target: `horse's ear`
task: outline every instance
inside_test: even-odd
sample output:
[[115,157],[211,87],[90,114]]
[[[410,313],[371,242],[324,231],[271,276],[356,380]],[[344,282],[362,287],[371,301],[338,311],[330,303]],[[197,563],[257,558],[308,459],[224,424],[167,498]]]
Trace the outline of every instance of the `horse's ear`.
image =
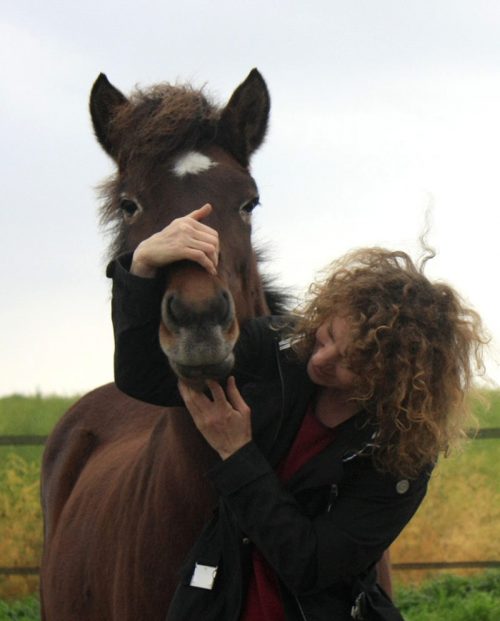
[[221,145],[230,151],[243,166],[248,166],[251,154],[261,145],[267,129],[270,107],[270,97],[265,81],[257,69],[253,69],[243,83],[239,85],[232,95],[227,105],[222,112],[219,124],[218,134]]
[[117,151],[117,145],[113,143],[110,130],[112,120],[116,113],[118,107],[127,102],[126,97],[110,83],[105,75],[101,73],[96,80],[92,88],[90,96],[90,112],[96,137],[103,148],[112,158],[116,159]]

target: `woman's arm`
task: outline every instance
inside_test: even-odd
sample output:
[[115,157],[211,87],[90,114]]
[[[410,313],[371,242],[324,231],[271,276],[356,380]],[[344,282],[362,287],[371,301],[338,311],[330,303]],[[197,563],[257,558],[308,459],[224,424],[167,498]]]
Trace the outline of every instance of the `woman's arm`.
[[162,282],[156,279],[139,277],[130,273],[131,255],[125,255],[109,264],[106,274],[113,279],[112,308],[112,316],[115,346],[114,355],[114,376],[117,387],[127,395],[155,405],[182,405],[177,389],[177,380],[172,371],[165,355],[160,347],[158,333],[160,318],[160,305],[162,294]]
[[[112,316],[115,341],[114,368],[117,387],[130,396],[157,405],[183,405],[177,387],[177,380],[159,343],[160,308],[164,287],[163,279],[157,277],[158,269],[172,262],[187,259],[194,260],[213,272],[217,266],[218,248],[217,232],[196,220],[210,214],[211,207],[207,205],[183,218],[175,220],[159,233],[152,236],[140,244],[132,255],[122,255],[108,266],[107,275],[113,279]],[[268,320],[251,321],[240,327],[240,337],[235,348],[236,363],[234,373],[242,381],[251,381],[262,369],[262,358],[269,367],[269,360],[274,361],[274,340],[277,333],[268,328]]]
[[[324,512],[313,519],[306,515],[293,495],[284,487],[256,445],[250,442],[212,470],[209,476],[235,516],[241,529],[263,554],[290,590],[297,594],[312,593],[357,576],[379,560],[383,553],[393,542],[416,511],[426,493],[428,476],[422,475],[411,483],[405,494],[397,494],[395,478],[375,472],[369,458],[358,458],[360,469],[347,486],[343,485],[330,511],[328,511],[329,499],[325,489]],[[354,469],[354,462],[345,466]]]
[[199,221],[211,213],[211,206],[207,204],[186,216],[173,221],[161,231],[141,242],[132,255],[122,256],[108,266],[107,275],[113,278],[112,316],[115,341],[115,353],[114,357],[115,381],[119,389],[135,398],[158,405],[178,405],[182,403],[177,390],[177,381],[159,344],[158,331],[160,323],[160,309],[163,281],[156,277],[159,269],[173,262],[186,259],[196,261],[212,273],[216,272],[219,247],[217,232]]
[[295,498],[283,485],[255,443],[249,440],[247,422],[251,413],[241,403],[233,385],[228,393],[229,399],[224,403],[218,390],[214,392],[213,405],[207,408],[206,397],[194,394],[184,387],[180,388],[197,427],[224,460],[208,474],[234,514],[241,529],[258,548],[291,591],[297,594],[319,591],[337,582],[359,575],[379,559],[416,511],[426,492],[428,476],[424,474],[403,487],[404,493],[398,492],[396,478],[375,471],[370,458],[359,457],[343,465],[345,474],[339,496],[329,510],[331,498],[325,488],[325,512],[314,518],[307,516]]

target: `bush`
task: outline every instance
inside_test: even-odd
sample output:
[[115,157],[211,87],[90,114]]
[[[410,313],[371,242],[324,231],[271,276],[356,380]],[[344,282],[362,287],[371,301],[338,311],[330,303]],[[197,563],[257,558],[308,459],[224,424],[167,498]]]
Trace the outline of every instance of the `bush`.
[[0,600],[0,621],[38,621],[40,617],[39,603],[37,597],[32,597],[22,600],[9,603]]
[[419,587],[401,587],[396,590],[396,601],[406,621],[498,621],[500,617],[500,571],[490,571],[476,576],[462,577],[447,575],[424,583]]
[[[8,453],[0,471],[0,557],[3,566],[38,566],[41,553],[42,541],[41,525],[42,521],[39,494],[39,465],[35,462],[27,461],[15,453]],[[36,590],[38,582],[38,576],[0,576],[0,596],[8,598],[25,596]]]

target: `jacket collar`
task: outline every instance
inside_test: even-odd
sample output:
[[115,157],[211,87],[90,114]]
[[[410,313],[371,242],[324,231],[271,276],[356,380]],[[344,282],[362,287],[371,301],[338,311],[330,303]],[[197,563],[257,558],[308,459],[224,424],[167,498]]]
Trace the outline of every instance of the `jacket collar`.
[[[281,395],[277,395],[269,386],[259,382],[253,385],[253,393],[260,384],[262,393],[258,399],[260,406],[253,411],[253,426],[259,445],[267,456],[272,466],[276,467],[286,456],[300,428],[304,416],[317,388],[310,380],[306,371],[306,366],[289,353],[289,343],[285,348],[277,333],[276,344],[276,360],[280,378]],[[295,491],[305,488],[319,487],[337,482],[342,478],[344,461],[349,461],[371,449],[377,428],[369,414],[363,410],[336,427],[337,435],[330,446],[308,462],[293,475],[287,485]],[[269,421],[269,411],[275,411],[276,419]]]
[[296,492],[301,489],[319,487],[340,481],[343,474],[343,464],[371,451],[376,433],[376,427],[367,411],[361,411],[336,427],[337,434],[329,447],[314,457],[295,473],[287,485]]

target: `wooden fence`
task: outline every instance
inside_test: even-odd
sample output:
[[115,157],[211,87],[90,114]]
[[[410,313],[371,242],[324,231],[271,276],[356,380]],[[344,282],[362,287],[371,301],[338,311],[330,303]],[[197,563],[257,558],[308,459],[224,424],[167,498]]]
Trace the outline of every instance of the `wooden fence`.
[[[500,568],[500,560],[481,560],[483,561],[457,562],[437,562],[393,563],[391,567],[395,570],[429,570],[452,569],[477,569]],[[36,435],[23,435],[19,436],[11,435],[0,436],[0,446],[13,446],[44,445],[48,436]],[[36,575],[40,572],[38,567],[0,567],[0,575],[18,575],[23,576]],[[478,431],[472,436],[474,440],[481,440],[500,439],[500,428],[483,428]]]

